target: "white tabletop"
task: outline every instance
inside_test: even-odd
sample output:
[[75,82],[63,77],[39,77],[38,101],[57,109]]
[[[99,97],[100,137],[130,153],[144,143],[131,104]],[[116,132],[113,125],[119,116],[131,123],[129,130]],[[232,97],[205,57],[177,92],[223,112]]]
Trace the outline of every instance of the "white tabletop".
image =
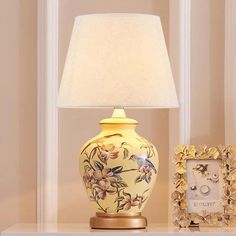
[[127,236],[137,234],[140,236],[155,235],[162,236],[166,235],[170,236],[179,235],[189,236],[193,233],[197,233],[197,236],[212,235],[222,236],[225,235],[232,235],[236,236],[236,227],[232,228],[217,227],[185,228],[180,229],[171,226],[163,225],[150,224],[147,229],[141,230],[94,230],[89,228],[88,224],[66,224],[48,225],[26,224],[18,224],[14,225],[1,233],[1,236],[24,236],[28,235],[33,236],[43,236],[47,235],[54,236],[75,236],[73,235],[86,236],[92,235],[101,236]]

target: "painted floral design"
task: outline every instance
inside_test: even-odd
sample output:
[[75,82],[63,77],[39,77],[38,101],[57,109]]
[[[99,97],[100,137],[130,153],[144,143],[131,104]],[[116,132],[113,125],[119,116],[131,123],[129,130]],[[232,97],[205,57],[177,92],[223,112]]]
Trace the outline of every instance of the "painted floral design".
[[83,181],[85,185],[85,187],[90,189],[90,187],[91,189],[94,183],[95,185],[95,180],[94,176],[89,174],[88,169],[89,168],[85,168],[84,174],[83,177]]
[[97,203],[100,207],[100,210],[106,212],[106,209],[103,209],[99,203],[99,200],[103,200],[106,199],[107,195],[117,194],[118,193],[120,188],[128,187],[127,186],[127,185],[123,180],[119,174],[123,172],[123,168],[122,166],[118,166],[113,168],[106,168],[101,162],[97,161],[93,161],[93,166],[91,163],[88,159],[85,159],[84,162],[85,163],[84,170],[85,168],[83,179],[86,188],[91,190],[91,194],[90,199],[97,202]]
[[138,167],[138,172],[140,173],[136,179],[135,178],[135,183],[136,183],[140,182],[144,180],[146,183],[150,183],[151,181],[152,172],[155,172],[153,173],[157,174],[157,171],[155,167],[152,162],[148,159],[146,154],[142,154],[144,155],[130,155],[132,156],[128,159],[135,161],[137,163]]
[[130,193],[125,193],[123,190],[123,196],[121,196],[118,198],[119,202],[119,206],[118,209],[121,210],[127,210],[132,209],[130,208],[136,206],[140,209],[144,201],[145,203],[146,199],[145,197],[144,199],[144,195],[148,190],[148,189],[144,191],[142,195],[140,195],[136,194],[133,198]]
[[107,194],[115,194],[116,192],[116,188],[112,187],[110,182],[109,181],[109,180],[104,179],[106,180],[100,180],[97,184],[93,185],[92,190],[93,192],[94,190],[95,201],[96,199],[96,201],[100,199],[104,200],[106,198]]
[[104,144],[100,147],[100,151],[98,155],[99,159],[104,163],[107,164],[108,159],[115,159],[117,158],[119,154],[119,150],[117,149],[116,149],[115,145],[111,144],[104,145]]
[[141,174],[139,177],[139,178],[141,181],[144,180],[148,183],[149,183],[151,182],[152,170],[150,166],[146,165],[142,165],[139,169],[139,171]]
[[[153,164],[153,163],[148,159],[154,155],[153,148],[140,146],[140,150],[144,152],[139,155],[130,155],[128,148],[132,146],[126,142],[121,143],[121,145],[117,147],[111,143],[106,144],[100,139],[92,143],[93,147],[88,154],[85,147],[82,152],[84,167],[83,179],[85,187],[91,193],[90,198],[91,201],[95,201],[98,205],[100,210],[104,212],[108,210],[103,208],[101,203],[110,195],[116,195],[116,199],[114,203],[116,204],[116,212],[129,210],[133,207],[141,208],[142,205],[146,200],[145,194],[148,192],[149,188],[144,191],[142,195],[136,194],[133,196],[125,190],[128,186],[123,177],[123,173],[130,172],[134,172],[134,183],[137,184],[143,181],[148,185],[151,181],[153,174],[157,174],[157,171]],[[110,162],[120,156],[129,161],[135,161],[137,168],[126,169],[122,166],[118,166],[110,167]]]
[[[118,182],[118,176],[114,174],[117,173],[118,167],[117,169],[105,168],[98,162],[95,162],[96,168],[97,168],[93,173],[94,178],[98,181],[100,181],[105,180],[110,182],[108,183],[114,183]],[[120,168],[119,168],[120,170],[122,169]]]

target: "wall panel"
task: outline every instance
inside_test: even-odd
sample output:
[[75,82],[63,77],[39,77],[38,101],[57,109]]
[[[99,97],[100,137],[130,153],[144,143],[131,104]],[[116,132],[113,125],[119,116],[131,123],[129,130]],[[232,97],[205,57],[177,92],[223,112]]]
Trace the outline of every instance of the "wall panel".
[[215,145],[224,144],[224,1],[220,0],[192,0],[192,21],[191,62],[192,60],[191,69],[191,120],[191,143],[196,144],[202,144]]
[[36,56],[37,45],[36,40],[36,17],[37,13],[36,0],[4,0],[0,2],[0,26],[1,30],[0,49],[0,69],[1,73],[0,86],[0,112],[1,116],[0,121],[0,188],[0,231],[6,227],[19,222],[32,222],[36,221],[36,128],[36,105],[37,101],[36,96],[37,79],[36,74],[37,65]]
[[225,0],[225,65],[225,82],[224,86],[225,104],[225,143],[228,145],[236,145],[236,87],[236,69],[235,65],[236,61],[236,7],[236,0]]

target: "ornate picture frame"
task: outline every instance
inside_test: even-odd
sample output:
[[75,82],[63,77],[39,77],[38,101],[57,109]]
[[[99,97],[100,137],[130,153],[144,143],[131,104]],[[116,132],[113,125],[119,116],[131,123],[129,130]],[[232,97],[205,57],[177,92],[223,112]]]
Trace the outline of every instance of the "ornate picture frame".
[[[174,177],[174,184],[175,190],[171,195],[171,199],[174,209],[174,225],[181,227],[187,227],[195,225],[231,226],[236,224],[236,146],[225,146],[213,147],[201,146],[197,148],[192,145],[188,146],[178,145],[175,151],[174,160],[176,171]],[[196,185],[198,179],[200,184]],[[214,171],[213,175],[209,172]],[[205,180],[207,184],[203,184]],[[195,195],[191,193],[195,191]]]

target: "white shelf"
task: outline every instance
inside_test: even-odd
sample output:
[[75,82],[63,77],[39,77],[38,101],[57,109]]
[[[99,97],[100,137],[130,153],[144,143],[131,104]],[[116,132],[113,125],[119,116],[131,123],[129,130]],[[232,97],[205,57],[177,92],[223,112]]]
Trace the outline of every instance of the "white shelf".
[[48,225],[26,224],[18,224],[13,226],[2,232],[1,231],[1,236],[24,236],[28,235],[33,236],[76,236],[74,235],[83,236],[87,236],[91,235],[96,236],[127,236],[131,235],[132,236],[138,234],[138,236],[145,236],[149,235],[166,236],[164,235],[173,236],[180,235],[186,236],[190,236],[193,232],[197,234],[197,236],[212,235],[222,236],[229,235],[236,236],[236,227],[232,228],[225,228],[221,227],[217,228],[213,227],[192,228],[180,229],[173,227],[165,225],[159,225],[153,224],[149,225],[147,229],[143,230],[93,230],[89,228],[88,224],[66,224]]

